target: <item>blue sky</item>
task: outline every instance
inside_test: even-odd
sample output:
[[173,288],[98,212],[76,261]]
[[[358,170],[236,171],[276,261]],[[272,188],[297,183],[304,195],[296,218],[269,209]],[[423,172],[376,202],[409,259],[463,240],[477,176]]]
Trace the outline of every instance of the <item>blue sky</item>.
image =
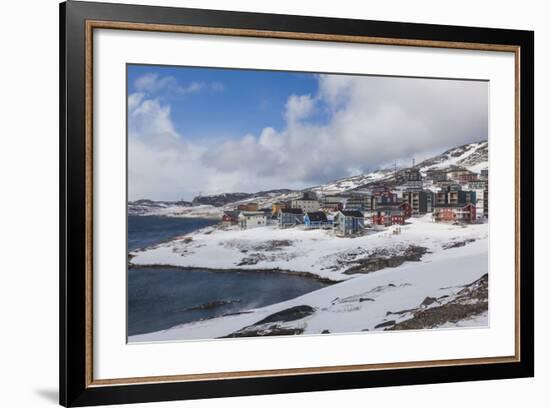
[[[162,102],[171,105],[172,119],[177,131],[191,139],[218,138],[223,137],[236,138],[248,133],[258,133],[267,125],[281,130],[284,125],[284,108],[290,94],[314,94],[317,90],[316,74],[269,71],[248,70],[140,65],[128,65],[128,93],[140,92],[139,79],[146,75],[161,78],[174,78],[167,85],[178,83],[178,90],[172,85],[149,91],[149,95],[156,97]],[[310,120],[318,122],[326,121],[326,114],[319,110]]]
[[456,146],[488,139],[488,82],[284,72],[214,68],[173,67],[145,65],[128,65],[128,182],[129,199],[190,200],[198,194],[217,194],[227,192],[254,192],[281,188],[302,189],[399,163],[407,166],[413,157],[418,161]]

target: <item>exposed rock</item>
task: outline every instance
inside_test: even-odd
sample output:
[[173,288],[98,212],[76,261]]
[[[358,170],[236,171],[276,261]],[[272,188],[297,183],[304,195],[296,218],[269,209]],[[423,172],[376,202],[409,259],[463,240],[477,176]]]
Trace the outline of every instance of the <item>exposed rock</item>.
[[238,303],[242,302],[239,298],[235,300],[216,300],[204,303],[200,305],[192,307],[187,309],[188,311],[203,310],[210,310],[218,308],[222,306]]
[[220,207],[225,205],[231,203],[253,197],[253,194],[245,193],[226,193],[222,194],[203,196],[199,196],[195,197],[192,201],[193,205],[211,205],[215,207]]
[[261,243],[260,245],[258,245],[254,246],[253,249],[257,251],[277,251],[281,250],[285,247],[287,247],[292,246],[293,242],[289,240],[272,240]]
[[357,264],[347,269],[344,273],[347,274],[356,274],[360,273],[365,274],[380,270],[386,268],[391,268],[399,266],[408,261],[412,261],[416,262],[421,260],[422,256],[428,252],[428,248],[414,245],[411,245],[400,253],[394,254],[388,253],[388,251],[384,249],[380,249],[375,251],[365,258],[355,260],[351,263]]
[[300,305],[283,310],[268,316],[252,325],[243,328],[226,336],[227,338],[240,337],[274,336],[279,335],[291,335],[302,334],[304,329],[300,327],[289,327],[284,325],[284,323],[298,320],[307,317],[314,313],[315,309],[307,305]]
[[394,320],[390,320],[388,321],[387,321],[380,323],[374,327],[375,329],[392,326],[396,324],[396,321]]
[[274,189],[276,190],[262,191],[255,193],[246,193],[242,192],[234,193],[226,193],[214,195],[198,196],[192,200],[193,205],[211,205],[217,207],[221,207],[229,204],[248,199],[270,197],[293,192],[293,190],[285,189]]
[[449,298],[448,302],[439,306],[427,307],[423,302],[419,308],[413,311],[404,311],[407,312],[413,312],[413,317],[398,323],[387,330],[414,330],[437,327],[447,323],[455,323],[480,314],[488,310],[488,275],[486,274],[479,279],[461,289],[455,296]]
[[273,325],[266,328],[258,328],[252,327],[246,328],[222,337],[223,338],[234,338],[247,337],[270,336],[297,335],[304,333],[304,329],[300,328],[282,327],[277,325]]
[[457,322],[479,314],[488,310],[488,302],[481,302],[474,304],[458,304],[452,303],[419,311],[414,313],[414,317],[408,320],[399,323],[388,330],[414,330],[438,327],[448,322]]
[[420,306],[428,306],[434,303],[434,302],[438,302],[436,301],[438,300],[432,297],[426,297],[423,302],[422,302]]
[[453,241],[442,245],[442,248],[446,250],[447,249],[462,247],[469,243],[475,242],[475,239],[464,239],[466,240],[458,241]]
[[256,323],[254,324],[257,325],[273,322],[287,322],[296,320],[301,319],[310,315],[316,310],[310,306],[306,305],[301,305],[286,309],[282,311],[272,314]]

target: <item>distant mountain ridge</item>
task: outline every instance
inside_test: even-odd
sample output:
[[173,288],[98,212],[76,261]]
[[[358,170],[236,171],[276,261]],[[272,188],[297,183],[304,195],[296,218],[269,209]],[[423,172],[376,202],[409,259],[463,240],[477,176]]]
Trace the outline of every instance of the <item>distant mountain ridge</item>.
[[220,207],[232,203],[257,197],[261,198],[270,197],[283,194],[291,193],[294,190],[286,189],[275,189],[277,190],[262,191],[255,193],[245,193],[241,192],[237,193],[225,193],[213,195],[199,196],[195,197],[192,202],[195,205],[211,205],[216,207]]

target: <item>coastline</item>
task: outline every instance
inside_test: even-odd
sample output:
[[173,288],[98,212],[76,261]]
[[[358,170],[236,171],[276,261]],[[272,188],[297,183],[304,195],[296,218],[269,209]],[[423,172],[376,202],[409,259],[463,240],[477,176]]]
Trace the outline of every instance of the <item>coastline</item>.
[[[437,257],[427,262],[408,262],[395,268],[386,268],[375,273],[359,275],[345,281],[339,282],[289,300],[250,310],[245,313],[215,317],[210,319],[177,325],[169,329],[129,337],[128,342],[135,343],[157,341],[181,341],[219,338],[253,333],[257,336],[282,335],[286,333],[305,334],[343,333],[369,331],[401,330],[410,327],[428,329],[460,327],[487,327],[489,317],[486,311],[486,293],[477,300],[474,291],[476,284],[487,272],[487,241],[483,240],[467,246],[450,249],[457,257]],[[480,304],[476,307],[484,311],[479,318],[465,310],[472,301]],[[289,319],[287,315],[298,309],[305,309],[309,312]],[[455,312],[457,308],[464,309],[462,315],[451,313],[438,314],[437,310],[449,310]],[[285,314],[272,322],[264,323],[264,319]],[[427,313],[436,314],[439,319],[433,320]],[[334,316],[345,316],[350,318],[334,319]]]
[[[313,334],[387,330],[428,324],[425,328],[433,328],[444,324],[450,327],[459,325],[482,326],[487,324],[488,316],[470,321],[466,303],[472,299],[456,300],[458,292],[488,272],[486,268],[488,229],[486,224],[476,224],[466,227],[432,222],[429,217],[413,218],[394,235],[390,229],[372,232],[352,239],[334,237],[323,230],[285,229],[269,226],[244,230],[237,228],[219,228],[215,224],[128,253],[128,268],[167,268],[184,271],[202,271],[275,275],[284,274],[315,280],[328,286],[280,302],[227,315],[176,325],[168,329],[129,337],[129,342],[186,340],[254,335]],[[283,320],[260,323],[272,314]],[[446,321],[438,322],[432,318],[436,314]],[[486,306],[480,303],[475,309],[483,311]],[[335,313],[346,318],[334,320]]]
[[166,268],[179,269],[183,271],[188,270],[202,270],[210,272],[227,272],[259,274],[284,274],[306,278],[330,285],[336,284],[354,278],[350,277],[346,279],[338,280],[331,279],[309,272],[287,270],[278,268],[259,269],[229,268],[216,268],[197,266],[185,266],[166,264],[133,264],[129,262],[128,264],[128,268],[133,268],[137,269],[146,268]]

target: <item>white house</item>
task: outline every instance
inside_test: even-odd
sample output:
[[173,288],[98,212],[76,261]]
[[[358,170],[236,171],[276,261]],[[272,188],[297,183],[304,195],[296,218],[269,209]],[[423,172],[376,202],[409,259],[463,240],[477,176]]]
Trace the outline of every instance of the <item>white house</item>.
[[320,204],[318,200],[311,199],[305,198],[299,198],[301,199],[296,199],[291,201],[291,208],[296,208],[301,209],[304,213],[318,211],[320,208]]
[[267,224],[267,216],[264,212],[256,211],[241,211],[238,217],[239,226],[243,229],[247,229],[266,226]]

